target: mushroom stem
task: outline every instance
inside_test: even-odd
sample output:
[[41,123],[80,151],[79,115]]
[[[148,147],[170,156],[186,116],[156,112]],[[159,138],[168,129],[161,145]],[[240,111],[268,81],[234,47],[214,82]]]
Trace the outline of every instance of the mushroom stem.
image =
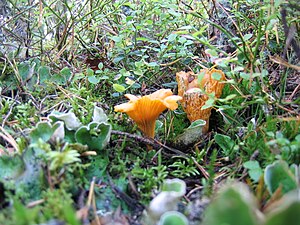
[[125,112],[129,117],[135,121],[139,128],[147,137],[154,138],[155,132],[155,126],[156,120],[163,111],[167,109],[175,110],[178,106],[177,101],[181,100],[182,97],[174,95],[170,89],[161,89],[151,94],[142,97],[138,97],[130,94],[124,95],[131,100],[127,103],[124,103],[120,105],[115,106],[115,111],[120,112]]

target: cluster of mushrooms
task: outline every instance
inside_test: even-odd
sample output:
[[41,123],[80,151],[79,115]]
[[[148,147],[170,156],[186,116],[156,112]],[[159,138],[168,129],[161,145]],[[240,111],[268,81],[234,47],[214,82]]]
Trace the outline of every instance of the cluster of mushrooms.
[[146,137],[154,138],[155,133],[155,122],[159,115],[166,109],[174,110],[178,108],[177,101],[180,101],[183,109],[186,113],[188,119],[192,122],[201,119],[207,122],[201,133],[207,133],[209,126],[209,118],[211,114],[211,107],[202,109],[208,99],[210,94],[214,94],[215,99],[220,98],[224,86],[225,76],[221,70],[213,69],[202,69],[199,74],[195,74],[192,72],[184,72],[182,71],[176,74],[176,78],[178,85],[178,95],[174,95],[170,89],[161,89],[149,95],[142,96],[136,96],[129,94],[124,95],[129,99],[129,102],[115,106],[114,110],[117,112],[125,112],[136,124]]

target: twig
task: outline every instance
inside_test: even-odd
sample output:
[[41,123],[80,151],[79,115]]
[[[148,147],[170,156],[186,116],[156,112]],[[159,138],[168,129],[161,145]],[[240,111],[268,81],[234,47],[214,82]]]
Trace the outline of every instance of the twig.
[[299,89],[300,91],[300,84],[297,85],[297,86],[289,97],[288,99],[291,100],[292,100],[292,99],[294,96],[298,91]]
[[145,144],[153,146],[154,148],[158,148],[162,147],[170,151],[183,157],[187,159],[189,158],[186,154],[177,149],[169,147],[165,145],[154,139],[146,138],[148,137],[143,137],[136,135],[125,132],[114,130],[112,130],[112,134],[120,135],[124,136],[137,140],[137,141],[145,143]]
[[209,173],[195,160],[192,156],[192,159],[195,164],[202,173],[206,179],[209,179],[210,177]]
[[275,55],[276,56],[269,56],[270,60],[277,64],[282,65],[286,67],[291,68],[295,70],[300,71],[300,66],[294,65],[289,63],[280,57]]
[[196,185],[196,187],[194,188],[186,194],[186,198],[190,198],[191,195],[195,192],[199,190],[202,190],[203,188],[203,186]]
[[289,109],[283,106],[278,103],[276,103],[276,106],[279,107],[279,108],[284,110],[292,114],[299,115],[299,113]]
[[[282,22],[285,35],[287,40],[286,45],[284,51],[284,53],[289,46],[289,44],[291,44],[298,58],[299,60],[300,58],[300,48],[297,44],[296,40],[295,40],[293,32],[291,32],[292,30],[288,25],[286,17],[287,17],[287,10],[284,8],[282,8],[280,12],[282,17]],[[283,56],[284,58],[284,55]]]
[[15,104],[16,104],[15,100],[11,105],[9,110],[7,114],[4,119],[3,119],[1,127],[2,126],[3,128],[7,120],[11,114]]
[[[155,148],[163,147],[164,148],[172,152],[181,156],[186,159],[192,158],[190,157],[184,153],[177,149],[169,147],[165,145],[154,139],[143,137],[120,131],[112,130],[112,134],[114,134],[126,136],[128,137],[152,146]],[[209,179],[209,175],[205,169],[192,157],[193,162],[202,173],[206,179]]]
[[138,209],[142,210],[144,207],[144,206],[140,204],[137,200],[131,197],[114,184],[112,179],[108,173],[107,172],[108,181],[109,179],[109,184],[113,192],[114,192],[116,197],[124,201],[127,205],[128,206],[133,209]]
[[183,58],[179,58],[174,61],[168,63],[160,64],[160,66],[170,66],[176,63],[182,59]]
[[19,152],[19,148],[17,143],[11,135],[7,132],[0,126],[0,137],[1,137],[5,140],[10,144],[12,145],[12,146],[15,150],[15,151]]
[[90,207],[92,203],[92,199],[94,191],[95,179],[95,177],[93,177],[93,179],[90,185],[89,193],[88,198],[88,200],[86,204],[87,208],[91,208]]
[[32,208],[45,202],[45,199],[41,199],[34,201],[27,204],[26,207],[28,208]]
[[[93,205],[93,210],[95,214],[95,217],[96,221],[95,221],[97,225],[99,225],[98,220],[96,218],[98,217],[96,213],[95,213],[94,204],[94,197],[95,199],[94,192],[95,182],[95,178],[94,176],[90,184],[89,192],[87,201],[84,207],[83,205],[82,208],[76,212],[76,214],[77,218],[85,222],[82,224],[87,224],[88,213],[91,206]],[[99,224],[101,225],[101,223]]]
[[82,153],[81,152],[81,156],[96,156],[97,154],[97,152],[95,151],[87,151]]
[[94,219],[96,225],[101,225],[101,222],[97,214],[97,208],[96,204],[95,195],[93,191],[92,205],[93,211],[95,217],[95,221]]

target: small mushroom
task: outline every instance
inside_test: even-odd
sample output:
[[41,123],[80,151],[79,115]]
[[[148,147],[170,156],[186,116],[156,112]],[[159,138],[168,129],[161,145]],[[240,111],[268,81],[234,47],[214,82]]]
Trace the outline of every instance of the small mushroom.
[[173,94],[170,89],[161,89],[151,94],[142,97],[129,94],[124,95],[129,99],[129,102],[118,105],[113,108],[117,112],[125,112],[129,117],[135,121],[141,131],[148,137],[154,138],[155,124],[156,120],[161,113],[168,108],[168,109],[175,110],[178,106],[177,102],[183,98]]
[[[188,119],[192,122],[199,119],[205,120],[206,124],[203,128],[203,133],[207,133],[209,126],[209,118],[211,114],[211,108],[201,109],[209,98],[207,94],[215,93],[215,98],[220,98],[224,85],[225,84],[221,82],[225,80],[225,75],[221,70],[211,69],[202,69],[198,75],[190,71],[186,73],[182,71],[176,74],[176,79],[178,83],[178,93],[182,98],[181,103],[185,112],[186,112]],[[197,77],[201,75],[204,75],[200,82]],[[215,76],[219,79],[214,79]]]

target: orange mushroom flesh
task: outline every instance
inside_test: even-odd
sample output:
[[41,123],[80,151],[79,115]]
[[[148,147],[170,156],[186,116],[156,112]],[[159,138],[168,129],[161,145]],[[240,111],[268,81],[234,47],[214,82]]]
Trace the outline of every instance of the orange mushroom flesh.
[[[198,75],[197,75],[192,72],[188,72],[186,73],[182,71],[176,74],[176,79],[178,83],[178,93],[182,98],[181,103],[185,112],[186,112],[188,119],[192,122],[196,120],[201,119],[206,121],[206,125],[204,127],[202,132],[205,133],[208,131],[209,125],[209,118],[211,114],[211,108],[201,109],[205,104],[205,102],[209,99],[208,94],[215,93],[215,98],[220,98],[224,84],[222,81],[225,81],[225,77],[224,73],[220,70],[212,69],[202,69]],[[199,75],[203,76],[199,83],[198,79]],[[216,77],[219,79],[214,79]]]
[[178,106],[177,102],[183,98],[173,94],[170,89],[161,89],[151,94],[141,97],[139,97],[129,94],[124,95],[129,99],[129,102],[118,105],[113,108],[117,112],[125,112],[131,119],[135,121],[141,131],[148,137],[154,138],[155,126],[155,122],[158,117],[164,110],[168,109],[175,110]]

